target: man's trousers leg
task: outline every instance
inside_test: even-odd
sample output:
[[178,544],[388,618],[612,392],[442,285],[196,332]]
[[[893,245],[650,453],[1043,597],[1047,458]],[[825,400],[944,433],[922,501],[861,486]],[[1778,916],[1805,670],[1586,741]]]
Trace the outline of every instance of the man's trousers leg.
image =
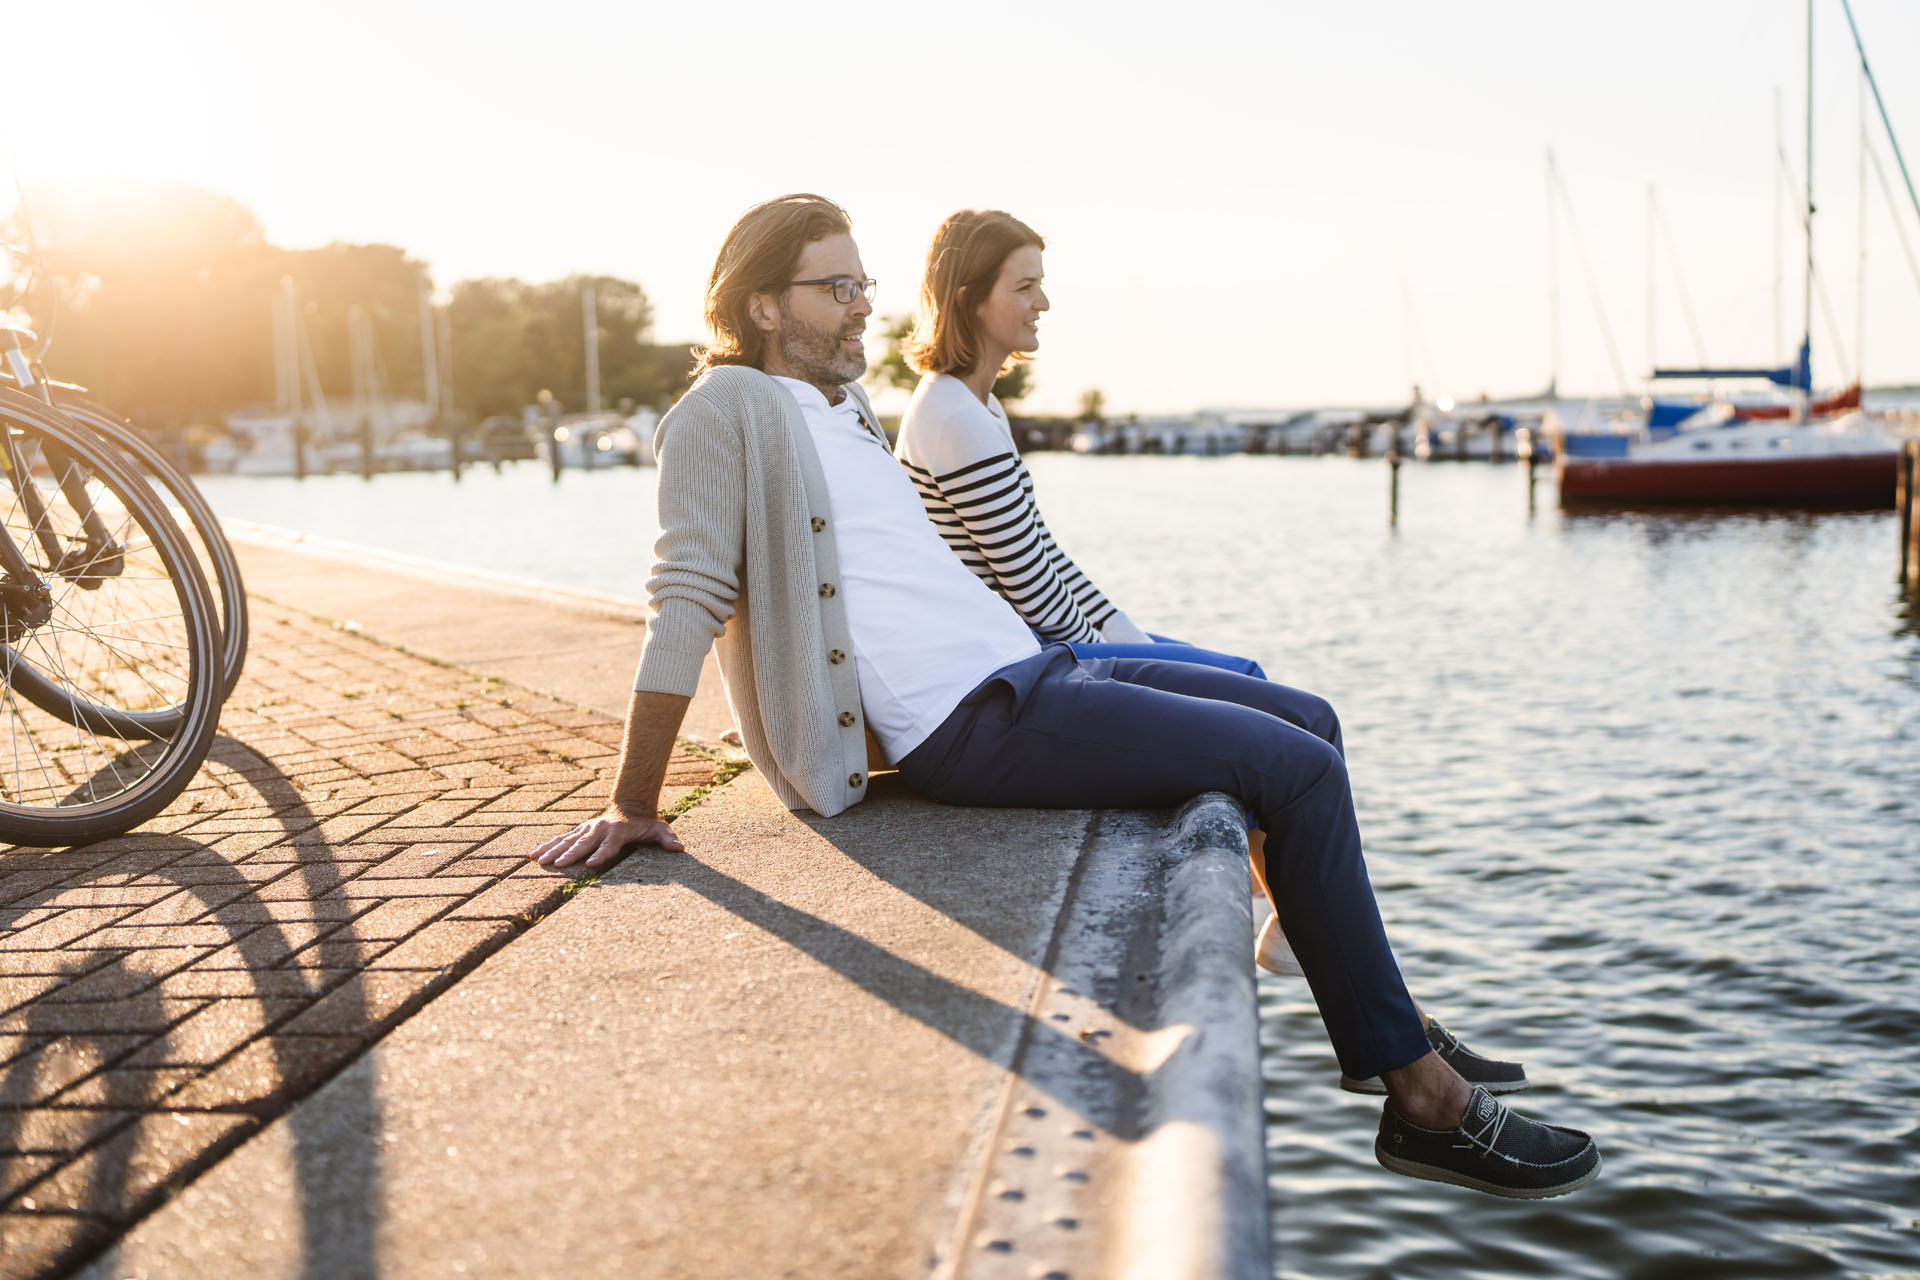
[[1078,663],[1056,648],[1033,660],[1046,668],[1021,694],[997,679],[982,686],[901,768],[908,785],[930,798],[947,803],[1054,808],[1168,807],[1208,790],[1235,795],[1266,832],[1266,869],[1287,937],[1306,974],[1345,1074],[1360,1079],[1406,1065],[1431,1050],[1388,945],[1364,866],[1358,827],[1335,722],[1303,728],[1288,717],[1316,718],[1298,692],[1235,673],[1187,663],[1112,659]]

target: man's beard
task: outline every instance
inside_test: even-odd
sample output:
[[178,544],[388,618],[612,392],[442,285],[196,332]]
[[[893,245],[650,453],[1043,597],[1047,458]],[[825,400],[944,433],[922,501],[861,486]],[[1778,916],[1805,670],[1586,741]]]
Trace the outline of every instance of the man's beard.
[[851,354],[842,345],[849,332],[846,326],[834,328],[816,327],[799,320],[782,302],[782,326],[779,342],[782,359],[799,379],[820,387],[830,387],[857,380],[866,372],[865,354]]

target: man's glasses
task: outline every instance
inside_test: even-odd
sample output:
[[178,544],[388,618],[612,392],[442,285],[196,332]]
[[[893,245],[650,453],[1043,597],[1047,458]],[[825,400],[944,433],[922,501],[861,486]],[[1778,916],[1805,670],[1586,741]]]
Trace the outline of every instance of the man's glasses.
[[815,285],[831,287],[834,300],[841,305],[851,304],[859,297],[864,296],[870,304],[875,297],[876,281],[871,278],[857,279],[851,277],[840,276],[828,278],[790,281],[789,286]]

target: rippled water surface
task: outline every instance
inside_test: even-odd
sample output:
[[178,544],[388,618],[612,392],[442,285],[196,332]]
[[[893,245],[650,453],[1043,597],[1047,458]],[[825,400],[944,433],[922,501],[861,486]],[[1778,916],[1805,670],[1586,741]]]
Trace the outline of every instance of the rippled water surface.
[[[1324,693],[1341,711],[1373,880],[1415,995],[1478,1048],[1525,1059],[1539,1087],[1517,1099],[1522,1110],[1593,1131],[1606,1157],[1599,1181],[1563,1200],[1518,1204],[1385,1174],[1371,1156],[1379,1103],[1337,1090],[1337,1068],[1302,982],[1261,978],[1276,1265],[1282,1276],[1920,1276],[1920,638],[1893,589],[1896,547],[1891,514],[1559,514],[1546,480],[1533,518],[1516,469],[1441,465],[1403,472],[1400,530],[1387,529],[1385,467],[1342,459],[1037,457],[1029,459],[1050,525],[1095,581],[1145,626],[1259,658],[1273,677]],[[529,465],[452,484],[443,477],[208,482],[222,512],[533,577],[639,595],[653,531],[651,473],[622,470],[548,480]]]

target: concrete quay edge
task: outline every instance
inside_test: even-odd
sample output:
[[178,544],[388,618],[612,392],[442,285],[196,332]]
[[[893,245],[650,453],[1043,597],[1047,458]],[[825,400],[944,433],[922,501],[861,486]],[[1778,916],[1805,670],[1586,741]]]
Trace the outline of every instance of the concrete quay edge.
[[[784,813],[750,774],[683,819],[726,894],[682,859],[636,856],[482,965],[351,1066],[352,1088],[322,1087],[137,1227],[84,1273],[95,1280],[148,1275],[926,1274],[954,1278],[1036,1276],[1264,1277],[1271,1275],[1245,839],[1240,808],[1221,795],[1197,797],[1176,814],[953,810],[878,785],[857,830]],[[796,1233],[730,1230],[718,1254],[688,1243],[688,1214],[750,1206],[785,1150],[779,1123],[793,1124],[792,1097],[762,1103],[778,1083],[761,1075],[730,1091],[706,1068],[657,1067],[658,1110],[620,1090],[596,1089],[552,1107],[542,1091],[480,1085],[535,1063],[556,1069],[619,1070],[608,1009],[567,988],[528,999],[541,973],[591,944],[636,979],[650,975],[635,920],[651,920],[664,890],[696,884],[734,914],[688,914],[671,945],[706,947],[717,987],[777,991],[784,981],[823,1003],[822,1022],[852,1027],[850,1041],[802,1027],[801,1060],[852,1062],[866,1040],[916,1039],[923,1066],[878,1052],[852,1065],[859,1089],[886,1095],[920,1137],[892,1149],[909,1167],[879,1195],[882,1172],[818,1149],[819,1105],[847,1107],[844,1089],[801,1108],[815,1118],[783,1136],[810,1160],[831,1164],[848,1190],[838,1242],[829,1223],[795,1224]],[[470,624],[460,646],[408,616],[432,596],[464,597],[454,612],[475,616],[475,600],[513,600],[517,624],[590,622],[591,643],[632,645],[645,606],[312,539],[237,528],[250,584],[285,602],[290,556],[358,569],[310,607],[355,620],[364,634],[466,667],[489,648]],[[684,1201],[639,1171],[609,1172],[609,1132],[679,1133],[708,1151],[661,1157],[718,1199]],[[496,646],[514,680],[564,694],[600,677],[549,645],[554,671],[511,645]],[[598,1218],[595,1243],[543,1238],[535,1192]],[[754,977],[712,949],[717,926],[773,935]],[[799,844],[843,899],[830,905],[773,861]],[[611,1202],[585,1200],[580,1167],[557,1152],[600,1153],[592,1166],[621,1193]],[[491,1201],[457,1150],[517,1166]],[[624,1007],[633,1053],[651,1062],[650,1011]],[[814,1211],[836,1201],[804,1172],[783,1189]],[[896,846],[967,861],[934,879]],[[1041,1194],[1012,1185],[1049,1160],[1066,1172]],[[209,1222],[249,1238],[208,1257]],[[778,1019],[744,1032],[787,1055]],[[717,1043],[695,1015],[681,1029],[693,1051]],[[581,704],[617,715],[624,682]],[[355,588],[383,575],[411,578],[400,594]],[[1012,851],[1026,859],[1011,877],[997,860]]]

